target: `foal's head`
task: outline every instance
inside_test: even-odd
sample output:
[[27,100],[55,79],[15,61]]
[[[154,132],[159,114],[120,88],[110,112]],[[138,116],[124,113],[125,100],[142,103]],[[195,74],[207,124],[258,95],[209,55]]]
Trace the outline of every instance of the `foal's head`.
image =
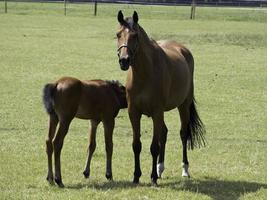
[[124,18],[122,11],[119,11],[118,14],[117,18],[120,25],[119,29],[117,32],[117,38],[118,50],[119,63],[122,70],[128,70],[129,67],[132,63],[136,54],[138,47],[138,38],[139,32],[138,19],[138,15],[136,11],[134,11],[133,16],[125,19]]

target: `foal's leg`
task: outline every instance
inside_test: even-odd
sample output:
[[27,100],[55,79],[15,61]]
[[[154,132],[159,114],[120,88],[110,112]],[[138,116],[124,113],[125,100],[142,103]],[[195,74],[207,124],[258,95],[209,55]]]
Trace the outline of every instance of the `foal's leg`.
[[159,158],[157,168],[157,173],[159,178],[161,178],[161,174],[162,174],[165,168],[164,165],[165,151],[165,147],[167,139],[167,134],[168,130],[165,123],[163,122],[162,134],[160,136],[160,140],[162,141],[162,145],[160,149],[159,156]]
[[153,125],[153,137],[150,149],[153,161],[152,162],[152,169],[151,178],[152,184],[157,184],[158,175],[157,174],[157,159],[160,151],[161,151],[163,143],[162,139],[164,138],[161,136],[164,122],[163,119],[163,112],[161,111],[159,112],[157,112],[153,117],[152,115]]
[[133,132],[133,141],[132,146],[134,154],[135,164],[134,176],[133,183],[138,184],[139,182],[139,178],[141,177],[142,173],[140,167],[140,153],[142,148],[142,144],[140,138],[141,137],[140,130],[140,124],[141,114],[132,108],[130,106],[128,110]]
[[190,117],[189,105],[188,107],[187,104],[184,104],[178,108],[179,110],[181,122],[181,126],[180,135],[182,143],[183,149],[182,169],[182,176],[185,177],[190,177],[189,170],[188,172],[189,166],[189,164],[187,156],[187,143],[188,137],[190,134],[190,129],[188,128]]
[[71,122],[72,118],[70,119],[60,119],[60,122],[58,131],[55,138],[54,138],[53,142],[55,161],[55,181],[58,185],[60,187],[64,187],[63,182],[62,184],[61,171],[60,157],[63,144],[64,140],[65,137],[68,131],[70,122]]
[[85,178],[89,178],[90,174],[90,165],[93,154],[96,148],[96,133],[97,127],[99,123],[99,121],[95,120],[90,120],[91,124],[91,129],[89,133],[89,137],[88,152],[88,156],[87,161],[84,172],[83,173],[85,177]]
[[103,121],[104,127],[105,138],[106,154],[106,177],[108,180],[112,180],[112,163],[113,145],[113,137],[114,123],[115,125],[114,119],[110,119],[112,120],[105,120]]
[[46,150],[48,161],[48,169],[47,180],[50,184],[54,184],[53,177],[52,162],[53,146],[52,141],[54,137],[56,130],[57,125],[58,123],[58,119],[56,115],[50,115],[49,118],[49,128],[48,137],[46,141]]

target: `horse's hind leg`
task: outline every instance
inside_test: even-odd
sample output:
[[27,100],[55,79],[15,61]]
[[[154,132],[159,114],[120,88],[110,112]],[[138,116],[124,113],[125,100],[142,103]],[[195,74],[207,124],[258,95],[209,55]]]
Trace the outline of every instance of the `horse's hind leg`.
[[48,169],[47,180],[50,184],[54,184],[53,177],[52,162],[53,146],[52,141],[54,137],[56,130],[57,125],[58,123],[58,119],[56,115],[50,115],[49,118],[49,128],[48,137],[46,141],[46,150],[48,161]]
[[181,126],[180,135],[182,143],[183,148],[182,169],[182,176],[185,177],[190,177],[189,170],[188,172],[189,164],[187,156],[187,141],[189,136],[191,135],[189,127],[190,114],[189,105],[185,103],[178,108],[179,110],[181,122]]
[[70,123],[72,119],[73,118],[62,118],[64,119],[60,119],[60,122],[58,131],[53,141],[54,152],[55,160],[55,181],[58,185],[60,187],[64,187],[61,176],[61,165],[60,160],[61,152],[63,145],[64,139],[68,131]]
[[159,156],[159,158],[157,168],[157,173],[159,178],[161,178],[161,174],[162,174],[165,168],[164,165],[165,151],[165,147],[167,139],[167,134],[168,130],[166,126],[165,122],[163,122],[163,126],[162,133],[160,136],[161,138],[160,140],[162,141],[162,145],[160,149]]
[[103,121],[104,127],[105,139],[106,157],[106,177],[108,180],[112,180],[112,163],[113,145],[113,137],[114,123],[115,125],[114,119],[110,119],[112,120],[105,120]]
[[85,178],[89,178],[90,174],[90,165],[93,154],[96,148],[96,133],[97,127],[99,123],[99,121],[94,120],[90,120],[91,124],[91,128],[89,133],[89,137],[88,152],[88,156],[84,172],[83,173]]

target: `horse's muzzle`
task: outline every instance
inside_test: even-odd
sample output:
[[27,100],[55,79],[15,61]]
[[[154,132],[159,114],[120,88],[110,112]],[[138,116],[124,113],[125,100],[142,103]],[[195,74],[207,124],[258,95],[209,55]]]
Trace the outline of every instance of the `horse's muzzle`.
[[125,58],[120,58],[119,61],[119,65],[120,63],[121,70],[125,71],[129,69],[130,62],[130,58],[128,57],[123,57]]

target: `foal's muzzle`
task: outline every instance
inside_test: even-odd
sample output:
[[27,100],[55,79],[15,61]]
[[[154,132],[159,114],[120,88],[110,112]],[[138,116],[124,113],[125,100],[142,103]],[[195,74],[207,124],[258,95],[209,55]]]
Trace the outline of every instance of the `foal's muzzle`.
[[125,71],[129,69],[130,61],[130,60],[129,56],[125,57],[119,59],[119,63],[121,68],[121,70]]

